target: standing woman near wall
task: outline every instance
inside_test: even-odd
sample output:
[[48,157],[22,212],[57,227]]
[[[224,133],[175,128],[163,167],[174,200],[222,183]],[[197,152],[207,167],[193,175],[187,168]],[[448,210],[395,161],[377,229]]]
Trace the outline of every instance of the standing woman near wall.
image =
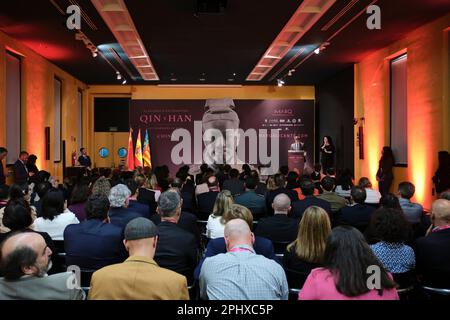
[[382,196],[389,192],[393,179],[394,179],[393,174],[393,168],[395,161],[393,153],[391,147],[385,146],[382,151],[382,155],[379,163],[379,167],[376,176],[377,180],[379,183],[379,190]]
[[335,148],[332,140],[330,136],[324,136],[322,146],[321,144],[320,150],[321,154],[321,158],[322,172],[326,175],[328,169],[334,167],[334,160]]

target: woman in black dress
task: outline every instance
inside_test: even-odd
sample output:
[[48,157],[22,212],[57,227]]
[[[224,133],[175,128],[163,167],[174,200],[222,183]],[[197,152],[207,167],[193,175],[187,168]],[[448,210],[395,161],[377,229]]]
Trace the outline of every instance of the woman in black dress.
[[393,174],[393,167],[395,163],[394,157],[391,147],[385,146],[382,151],[382,155],[380,160],[376,178],[379,183],[379,190],[382,195],[388,194],[393,180],[394,179]]
[[321,156],[321,161],[323,173],[326,174],[328,169],[334,167],[334,157],[335,149],[334,145],[330,136],[324,136],[323,141],[323,142],[320,148]]

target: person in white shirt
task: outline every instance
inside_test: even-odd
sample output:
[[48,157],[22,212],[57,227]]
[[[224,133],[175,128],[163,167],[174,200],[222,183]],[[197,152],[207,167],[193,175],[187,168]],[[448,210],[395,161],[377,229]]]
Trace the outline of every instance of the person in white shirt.
[[381,198],[381,194],[379,191],[372,189],[372,185],[370,181],[367,177],[361,177],[359,181],[358,185],[366,190],[367,197],[366,198],[365,203],[368,204],[379,204]]
[[231,207],[234,202],[233,198],[229,190],[222,190],[217,196],[214,206],[213,213],[209,216],[206,228],[207,237],[211,239],[221,238],[224,237],[224,232],[225,224],[224,217],[225,213],[231,210]]
[[66,226],[72,224],[78,224],[79,222],[74,213],[67,209],[67,204],[61,191],[53,190],[44,195],[41,212],[41,217],[37,218],[34,223],[32,228],[36,231],[43,232],[47,232],[53,240],[64,240],[63,236]]

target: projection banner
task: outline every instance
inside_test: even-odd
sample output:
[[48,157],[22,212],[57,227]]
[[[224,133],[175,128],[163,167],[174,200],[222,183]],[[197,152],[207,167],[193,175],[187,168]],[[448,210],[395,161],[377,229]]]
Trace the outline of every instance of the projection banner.
[[294,151],[304,151],[306,166],[312,167],[314,163],[314,127],[315,121],[314,100],[251,100],[211,99],[209,100],[131,100],[130,105],[130,126],[133,130],[134,145],[136,145],[138,130],[141,129],[141,137],[145,136],[145,130],[148,130],[153,167],[167,164],[173,174],[182,165],[198,166],[203,163],[214,164],[226,163],[238,168],[244,163],[265,167],[268,174],[276,173],[280,165],[288,165],[288,155]]

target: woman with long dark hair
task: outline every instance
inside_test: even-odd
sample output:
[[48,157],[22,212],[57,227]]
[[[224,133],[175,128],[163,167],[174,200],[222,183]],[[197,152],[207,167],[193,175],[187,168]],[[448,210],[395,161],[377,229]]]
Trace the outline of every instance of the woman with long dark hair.
[[435,185],[436,191],[439,194],[445,191],[450,188],[450,155],[448,151],[440,151],[438,154],[438,158],[439,164],[438,168],[433,177],[433,181]]
[[329,136],[324,136],[322,145],[320,146],[321,158],[322,170],[323,174],[326,174],[328,169],[334,167],[334,160],[335,148],[331,137]]
[[379,184],[379,190],[382,196],[389,192],[389,190],[392,184],[393,178],[394,180],[393,173],[393,167],[395,163],[395,159],[391,147],[385,146],[382,151],[382,155],[379,162],[379,166],[376,177]]
[[396,288],[396,284],[381,263],[374,254],[361,233],[355,228],[348,226],[341,226],[333,229],[329,238],[328,238],[324,256],[323,268],[319,268],[312,270],[305,283],[299,295],[299,300],[398,300],[399,298]]

